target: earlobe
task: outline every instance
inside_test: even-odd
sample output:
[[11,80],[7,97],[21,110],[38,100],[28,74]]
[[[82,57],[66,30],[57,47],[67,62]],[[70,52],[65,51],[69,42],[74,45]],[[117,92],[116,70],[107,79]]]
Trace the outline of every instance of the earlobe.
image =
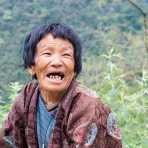
[[76,72],[74,72],[74,78],[76,78]]
[[27,68],[27,72],[32,76],[35,75],[35,71],[33,66],[30,66],[32,67]]

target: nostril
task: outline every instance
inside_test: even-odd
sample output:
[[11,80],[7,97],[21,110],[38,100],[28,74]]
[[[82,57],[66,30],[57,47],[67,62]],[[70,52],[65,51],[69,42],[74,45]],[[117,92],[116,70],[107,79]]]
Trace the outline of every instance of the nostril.
[[61,66],[62,65],[62,61],[59,59],[55,59],[57,58],[53,59],[51,62],[51,65],[56,66]]

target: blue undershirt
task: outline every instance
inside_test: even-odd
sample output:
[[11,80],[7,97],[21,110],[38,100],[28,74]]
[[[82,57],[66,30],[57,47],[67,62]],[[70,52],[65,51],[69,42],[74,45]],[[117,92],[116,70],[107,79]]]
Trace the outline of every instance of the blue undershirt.
[[37,105],[37,133],[39,148],[47,148],[48,146],[48,142],[50,138],[52,130],[54,126],[55,122],[55,116],[57,109],[57,107],[56,107],[50,111],[48,111],[40,95],[39,94]]

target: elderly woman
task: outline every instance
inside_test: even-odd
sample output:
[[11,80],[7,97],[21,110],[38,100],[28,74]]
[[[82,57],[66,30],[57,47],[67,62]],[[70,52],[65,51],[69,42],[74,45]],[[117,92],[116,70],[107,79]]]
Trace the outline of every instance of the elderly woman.
[[37,28],[27,35],[24,43],[23,56],[24,66],[31,75],[33,76],[34,80],[27,84],[18,96],[17,96],[10,112],[4,126],[4,133],[1,132],[1,138],[0,142],[3,147],[30,148],[103,148],[121,148],[121,139],[119,130],[117,127],[115,119],[109,108],[103,104],[99,98],[91,91],[80,85],[76,80],[77,77],[81,70],[81,46],[79,38],[71,28],[62,24],[49,24]]

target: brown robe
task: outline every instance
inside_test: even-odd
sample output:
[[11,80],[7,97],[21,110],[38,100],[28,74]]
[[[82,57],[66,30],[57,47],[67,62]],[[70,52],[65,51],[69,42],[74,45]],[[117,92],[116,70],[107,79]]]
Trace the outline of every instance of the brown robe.
[[[84,88],[77,82],[74,79],[71,84],[61,100],[58,109],[56,116],[56,122],[49,140],[48,148],[122,148],[120,132],[118,128],[114,117],[109,108],[101,102],[100,98],[97,97],[96,94],[88,89]],[[17,148],[37,148],[38,146],[37,138],[36,119],[36,105],[38,89],[38,85],[36,82],[32,82],[25,86],[25,87],[20,94],[16,98],[11,110],[10,111],[4,127],[5,136],[11,136],[16,147]],[[0,139],[1,146],[4,141]]]

